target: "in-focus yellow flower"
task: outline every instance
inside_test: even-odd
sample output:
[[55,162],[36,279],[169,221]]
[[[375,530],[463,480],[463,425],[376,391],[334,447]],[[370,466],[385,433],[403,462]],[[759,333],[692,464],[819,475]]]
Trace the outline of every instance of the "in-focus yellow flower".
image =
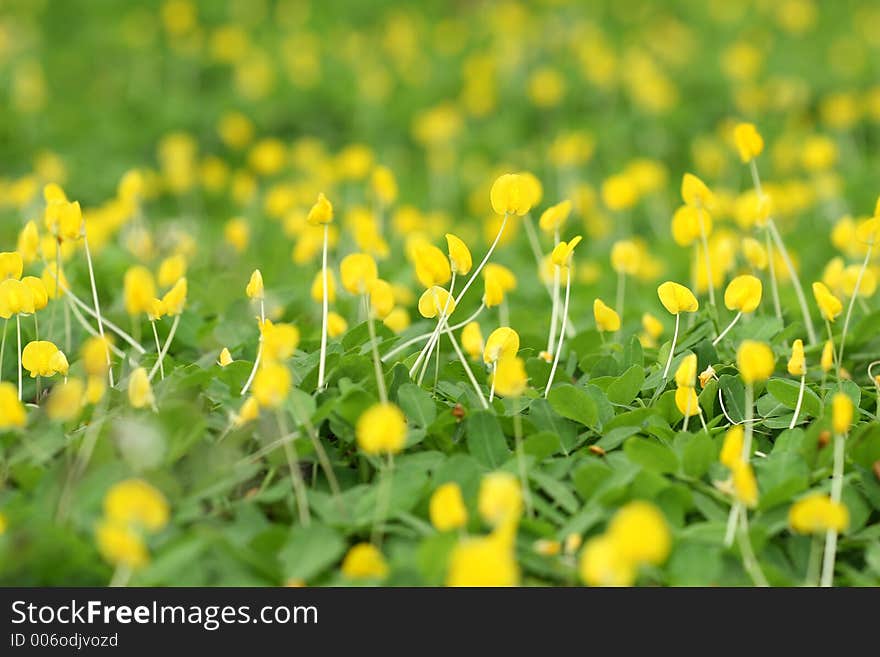
[[521,396],[525,389],[527,384],[528,378],[523,360],[516,356],[504,356],[496,362],[491,379],[496,394],[506,397],[517,397]]
[[438,248],[429,244],[422,244],[414,251],[416,276],[423,287],[428,288],[434,285],[444,285],[451,279],[451,267],[447,256]]
[[596,325],[598,330],[604,332],[614,332],[620,329],[621,323],[620,317],[616,311],[608,306],[601,300],[601,299],[595,298],[593,306],[593,312]]
[[459,485],[454,482],[449,482],[439,486],[432,495],[429,504],[429,515],[432,525],[439,531],[447,531],[462,528],[466,525],[468,516],[467,512]]
[[824,344],[820,359],[820,365],[824,373],[826,373],[832,369],[834,358],[834,352],[832,340],[828,340]]
[[368,454],[378,455],[383,454],[395,454],[401,451],[405,444],[407,433],[407,425],[405,416],[399,407],[391,402],[374,404],[364,412],[357,421],[355,433],[359,447]]
[[[152,301],[156,296],[157,292],[154,278],[149,269],[140,265],[135,265],[127,270],[123,278],[124,303],[127,313],[131,315],[136,315],[149,312]],[[47,276],[44,275],[44,283]]]
[[455,299],[451,296],[447,290],[439,286],[433,286],[424,291],[418,302],[418,308],[421,315],[426,318],[432,318],[436,317],[443,312],[445,307],[447,316],[452,314],[455,309]]
[[813,294],[822,316],[826,321],[833,322],[843,309],[842,302],[821,282],[814,282],[812,285]]
[[130,374],[128,389],[128,395],[130,403],[134,408],[143,408],[149,406],[155,406],[155,399],[147,371],[142,367],[138,367]]
[[539,221],[539,227],[544,231],[548,233],[554,233],[561,230],[569,216],[572,208],[572,202],[569,200],[565,200],[546,209],[542,214]]
[[22,428],[26,425],[27,419],[26,411],[24,406],[18,398],[16,386],[8,382],[0,382],[0,430],[6,430],[14,428]]
[[483,353],[483,359],[486,364],[491,364],[496,362],[505,357],[515,356],[519,349],[520,343],[520,339],[518,333],[510,327],[500,327],[492,332],[486,341]]
[[447,233],[446,236],[449,258],[453,271],[458,275],[466,275],[470,270],[472,266],[472,257],[470,251],[464,241],[451,233]]
[[688,417],[701,414],[699,400],[694,387],[686,386],[679,386],[676,390],[674,400],[679,411],[683,416]]
[[455,546],[450,557],[450,564],[446,584],[451,587],[504,587],[515,586],[519,583],[520,573],[512,546],[500,536],[492,535],[485,537],[472,537],[463,539]]
[[852,401],[845,393],[837,392],[832,399],[832,427],[835,434],[843,435],[847,433],[853,421],[854,410]]
[[259,300],[265,297],[264,281],[260,270],[256,268],[253,272],[246,287],[245,291],[248,298]]
[[762,285],[761,280],[752,275],[747,274],[738,276],[732,279],[725,290],[724,297],[725,306],[730,310],[735,310],[744,313],[750,313],[754,311],[760,303],[762,296]]
[[766,343],[752,340],[743,340],[737,351],[737,366],[744,383],[749,384],[764,381],[771,376],[775,368],[775,358],[771,349]]
[[675,376],[676,385],[680,387],[694,387],[696,383],[697,363],[697,358],[695,354],[689,352],[682,360],[676,371]]
[[696,208],[710,208],[715,206],[715,199],[713,194],[702,180],[693,174],[685,173],[682,180],[681,191],[681,195],[684,202],[689,206]]
[[378,278],[378,272],[375,260],[370,255],[363,253],[353,253],[344,257],[340,264],[341,285],[351,294],[360,295],[367,293],[371,284]]
[[666,281],[657,288],[658,296],[662,304],[671,315],[676,315],[682,312],[696,312],[699,307],[698,301],[690,289],[680,284],[670,281]]
[[333,206],[323,193],[319,193],[317,200],[310,210],[307,216],[307,222],[312,225],[325,225],[333,222]]
[[485,522],[493,527],[498,527],[519,518],[523,510],[523,496],[519,480],[511,473],[499,471],[487,474],[482,478],[478,495],[478,511]]
[[96,527],[96,541],[98,549],[105,560],[116,566],[122,566],[133,569],[141,568],[149,562],[149,556],[146,545],[141,535],[133,528],[126,524],[107,519],[103,519]]
[[813,493],[799,500],[792,505],[789,511],[789,524],[796,533],[809,534],[824,533],[828,531],[842,532],[849,526],[849,513],[847,507],[842,503],[833,501],[828,495],[820,493]]
[[186,278],[181,278],[175,284],[161,299],[163,313],[171,316],[180,315],[184,308],[186,302],[188,287]]
[[16,251],[12,252],[0,252],[0,280],[4,280],[8,278],[17,279],[21,278],[23,270],[23,258],[19,252]]
[[589,540],[582,551],[579,563],[579,573],[583,581],[590,586],[630,586],[635,582],[637,573],[637,566],[630,561],[624,558],[613,539],[607,535],[600,535]]
[[500,215],[525,215],[531,208],[531,195],[529,185],[521,174],[505,174],[496,179],[490,191],[490,199],[493,210]]
[[230,352],[228,348],[224,347],[219,354],[218,363],[221,367],[226,367],[234,362]]
[[663,514],[655,505],[644,501],[633,501],[621,508],[612,519],[607,530],[606,534],[613,542],[620,555],[630,563],[659,565],[665,562],[670,552],[672,541],[670,530]]
[[259,368],[253,382],[252,393],[260,407],[273,409],[279,407],[288,396],[291,386],[291,376],[287,367],[280,363],[272,361],[265,361]]
[[504,266],[499,264],[489,262],[483,269],[483,276],[486,281],[491,279],[497,282],[501,289],[506,293],[515,289],[517,285],[517,280],[515,275],[511,270]]
[[80,378],[71,378],[53,387],[46,404],[46,411],[49,418],[56,421],[65,422],[72,420],[78,416],[85,400],[85,385]]
[[349,550],[343,560],[341,567],[342,574],[347,578],[353,580],[381,580],[387,577],[389,570],[388,565],[379,549],[370,543],[358,543]]
[[390,314],[394,307],[394,294],[392,286],[386,281],[380,279],[376,279],[370,284],[369,293],[370,310],[374,317],[383,320]]
[[764,146],[764,142],[762,137],[753,123],[739,123],[734,129],[734,138],[740,158],[743,163],[747,163],[759,156],[763,150]]
[[753,468],[749,462],[740,460],[733,464],[731,468],[733,489],[735,497],[740,503],[749,508],[754,508],[758,502],[758,487]]
[[551,262],[556,266],[564,268],[569,267],[574,249],[582,240],[582,236],[578,235],[568,242],[561,241],[556,245],[551,253]]
[[29,372],[32,378],[39,376],[44,377],[50,377],[57,373],[67,376],[68,362],[65,356],[54,343],[47,341],[31,341],[23,350],[21,356],[22,367]]
[[112,486],[105,495],[103,504],[105,517],[112,521],[118,522],[151,532],[157,532],[164,528],[168,522],[170,513],[168,502],[163,494],[157,489],[142,479],[127,479]]
[[31,287],[19,280],[10,278],[0,282],[0,318],[8,319],[14,315],[21,314],[31,314],[35,312],[34,296]]
[[484,348],[484,344],[481,331],[480,326],[476,321],[471,321],[462,329],[461,338],[462,347],[471,359],[475,360],[479,358],[483,352]]
[[20,281],[31,290],[33,301],[34,313],[43,309],[48,305],[48,292],[42,279],[32,276],[26,276]]
[[802,339],[795,339],[792,345],[792,353],[787,365],[787,369],[788,373],[794,376],[803,376],[806,372],[805,357]]
[[726,432],[719,458],[720,462],[731,470],[735,467],[735,465],[743,460],[744,431],[742,425],[733,425]]

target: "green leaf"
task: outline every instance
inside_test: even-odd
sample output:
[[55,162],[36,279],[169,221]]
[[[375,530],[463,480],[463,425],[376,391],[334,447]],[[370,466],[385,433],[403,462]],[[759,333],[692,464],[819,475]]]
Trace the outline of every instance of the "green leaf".
[[408,420],[421,427],[426,427],[432,423],[436,417],[436,406],[434,401],[429,393],[414,383],[403,383],[398,390],[398,403],[400,407],[406,415]]
[[717,459],[717,452],[715,444],[707,434],[701,431],[688,439],[681,452],[682,469],[684,473],[690,476],[698,478],[703,476]]
[[644,371],[641,365],[636,364],[630,367],[607,388],[607,396],[610,402],[622,405],[629,405],[638,394],[645,380]]
[[339,533],[330,527],[313,521],[308,527],[297,525],[292,527],[287,540],[278,555],[285,581],[292,579],[298,579],[308,582],[339,559],[345,550],[345,542]]
[[575,421],[591,428],[596,428],[598,424],[598,410],[595,402],[591,396],[583,389],[570,384],[560,384],[551,389],[547,399],[551,407],[562,416]]
[[561,445],[559,437],[554,433],[547,431],[541,431],[527,437],[524,442],[523,447],[526,454],[533,455],[537,461],[543,460],[561,450]]
[[719,377],[719,385],[721,390],[725,408],[730,419],[734,422],[742,422],[745,417],[744,407],[745,391],[744,385],[739,377],[728,375],[723,375]]
[[[796,409],[801,382],[778,378],[774,378],[767,381],[766,386],[767,390],[776,400],[787,408],[792,409]],[[801,414],[816,417],[822,414],[822,403],[819,397],[809,386],[805,386],[801,409]]]
[[649,438],[633,436],[624,443],[623,451],[630,460],[648,470],[659,473],[668,473],[675,472],[678,468],[678,459],[674,451],[670,448]]
[[541,489],[563,509],[570,514],[575,512],[580,506],[575,496],[565,484],[558,480],[537,469],[533,469],[529,476]]
[[496,416],[486,411],[479,411],[469,416],[466,423],[466,439],[469,452],[479,463],[490,469],[497,469],[510,458],[510,452]]

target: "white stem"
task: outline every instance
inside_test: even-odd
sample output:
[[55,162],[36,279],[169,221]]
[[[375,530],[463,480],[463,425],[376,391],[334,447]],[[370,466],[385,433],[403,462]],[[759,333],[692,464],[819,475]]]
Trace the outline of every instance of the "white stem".
[[505,213],[499,230],[495,238],[483,259],[478,266],[473,272],[463,288],[455,300],[456,307],[479,274],[485,266],[501,238],[508,219],[508,214]]
[[[161,352],[161,347],[158,334],[155,320],[151,319],[150,321],[157,351],[157,354]],[[160,376],[161,380],[164,380],[164,365],[160,363]]]
[[240,392],[240,395],[245,395],[249,389],[254,379],[259,367],[262,358],[263,338],[263,334],[262,333],[265,322],[265,307],[264,300],[260,299],[260,335],[258,343],[258,349],[253,366],[248,378]]
[[169,349],[178,327],[181,315],[179,314],[174,316],[175,317],[168,335],[156,362],[150,372],[148,377],[151,382],[158,370],[162,367],[164,359]]
[[[375,373],[380,400],[384,404],[388,401],[383,372],[377,346],[377,341],[373,317],[372,313],[368,310],[368,317],[367,321],[370,338],[371,348]],[[370,308],[368,302],[366,307]]]
[[476,379],[454,335],[448,327],[445,331],[464,369],[467,376],[479,398],[481,404],[484,409],[488,410],[489,406],[479,384]]
[[322,390],[324,387],[328,326],[328,267],[327,263],[328,257],[328,224],[324,224],[322,259],[322,327],[318,379],[318,390]]
[[[531,249],[536,262],[538,274],[541,274],[543,258],[539,241],[534,227],[534,223],[530,214],[526,214],[523,222]],[[564,329],[568,337],[572,337],[576,334],[574,326],[568,317],[564,317]],[[552,285],[542,284],[551,300],[553,299]],[[509,323],[502,321],[502,325],[509,325]]]
[[801,376],[798,396],[795,409],[794,410],[794,414],[790,424],[788,428],[793,429],[797,423],[804,395],[805,387],[805,374]]
[[104,327],[95,280],[93,264],[90,252],[87,234],[83,234],[83,239],[84,251],[86,258],[89,274],[93,301],[99,334],[105,346],[106,361],[108,368],[108,373],[109,385],[112,389],[114,385],[112,366],[111,352],[107,345],[104,332]]
[[[80,324],[89,334],[95,337],[99,337],[97,330],[92,327],[83,316],[78,307],[71,302],[66,302],[65,307],[69,309]],[[115,355],[120,358],[125,358],[126,354],[119,348],[107,342],[108,346]]]
[[[419,378],[419,384],[421,384],[429,361],[434,349],[439,341],[440,334],[451,302],[456,278],[456,272],[452,271],[450,285],[446,301],[443,308],[438,317],[437,325],[424,348],[415,362],[410,372],[411,378],[421,362],[424,361],[424,365]],[[435,306],[437,305],[438,299],[436,292],[433,293]]]
[[773,254],[773,248],[769,228],[765,226],[765,240],[767,252],[768,265],[775,316],[781,321],[782,319],[781,305],[779,295],[778,285],[775,268],[775,257]]
[[[104,326],[113,332],[135,349],[138,353],[142,355],[146,354],[146,349],[142,346],[127,333],[109,320],[102,317],[102,321]],[[61,282],[61,289],[78,307],[94,318],[96,318],[95,311],[80,299],[67,287]]]
[[[559,337],[559,341],[556,347],[552,367],[544,393],[544,397],[546,398],[552,385],[559,362],[564,339],[565,333],[561,332]],[[571,277],[571,272],[570,267],[566,267],[566,282],[563,311],[563,316],[567,316],[570,299]]]
[[738,312],[726,328],[713,340],[712,345],[715,346],[721,341],[734,326],[742,316],[742,312]]
[[21,333],[20,314],[16,314],[17,337],[18,357],[18,398],[20,402],[22,399],[22,349]]
[[754,411],[753,407],[754,403],[754,389],[751,383],[745,384],[744,403],[745,409],[744,426],[744,436],[743,447],[741,457],[744,462],[748,462],[751,457],[752,448]]
[[493,362],[492,367],[492,382],[490,388],[490,392],[488,402],[491,404],[494,398],[495,388],[495,375],[497,371],[497,362]]
[[741,505],[738,501],[735,501],[732,506],[729,514],[724,541],[724,545],[729,548],[731,546],[736,535],[736,531]]
[[[397,346],[385,354],[381,359],[384,362],[393,356],[411,346],[433,335],[433,330],[429,333],[425,333],[412,338]],[[485,309],[485,305],[481,304],[475,312],[471,316],[459,323],[451,326],[450,330],[454,331],[463,327],[475,319]]]
[[[831,498],[834,503],[841,503],[842,491],[845,456],[845,435],[835,434],[833,471],[831,489]],[[829,530],[826,535],[826,542],[820,586],[825,587],[832,587],[836,557],[837,537],[837,530]]]
[[816,344],[816,335],[812,320],[809,311],[806,299],[795,268],[772,218],[768,218],[768,226],[774,241],[782,256],[787,268],[799,302],[804,320],[810,344]]
[[0,382],[2,382],[3,369],[6,343],[8,329],[9,319],[7,317],[4,321],[2,337],[0,340]]
[[680,313],[677,313],[675,317],[675,323],[674,332],[666,365],[664,369],[660,386],[662,387],[665,382],[666,382],[673,358],[679,330],[680,322]]
[[552,292],[552,303],[550,327],[547,346],[547,351],[553,353],[556,337],[556,331],[558,322],[560,287],[560,267],[554,264],[554,276]]
[[858,274],[847,311],[842,331],[838,359],[838,366],[843,367],[843,357],[848,329],[853,309],[861,284],[863,277],[872,254],[873,246],[872,242],[868,247],[866,255]]

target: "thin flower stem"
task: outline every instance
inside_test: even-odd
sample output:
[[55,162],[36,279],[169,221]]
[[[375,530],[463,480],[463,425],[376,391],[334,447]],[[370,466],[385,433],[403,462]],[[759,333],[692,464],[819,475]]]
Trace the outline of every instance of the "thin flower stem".
[[[296,450],[292,440],[283,442],[285,454],[291,474],[292,485],[294,490],[300,523],[304,526],[310,526],[310,515],[307,498],[307,493],[300,469],[300,466]],[[280,406],[276,411],[276,417],[281,435],[282,437],[288,435],[288,429],[286,419]]]
[[[157,351],[157,354],[161,352],[161,346],[158,334],[155,320],[151,318],[150,321]],[[160,379],[163,380],[165,375],[164,370],[164,365],[160,363]]]
[[729,324],[713,341],[711,346],[716,346],[727,334],[735,325],[742,316],[742,312],[738,312]]
[[552,297],[551,316],[547,347],[547,351],[553,353],[556,337],[556,333],[558,321],[560,288],[560,267],[554,264],[554,277],[552,291]]
[[520,408],[519,399],[513,399],[513,409],[514,413],[513,418],[515,445],[519,475],[527,515],[531,518],[534,514],[527,475],[523,441],[523,437],[522,420]]
[[377,493],[376,509],[371,536],[371,542],[379,548],[382,543],[385,523],[387,518],[393,486],[393,478],[394,464],[393,455],[389,453],[387,465],[380,470],[380,480]]
[[133,573],[132,568],[126,565],[120,564],[116,568],[112,577],[108,585],[111,588],[124,588],[128,586],[128,583]]
[[748,525],[748,513],[745,507],[740,507],[741,521],[739,535],[739,540],[740,550],[745,568],[755,585],[759,587],[768,587],[769,585],[755,555],[750,539]]
[[260,334],[258,344],[258,349],[253,366],[248,378],[240,392],[240,395],[245,395],[251,386],[257,372],[262,359],[263,341],[263,328],[265,324],[265,304],[263,298],[260,301],[260,327],[259,325]]
[[[99,337],[97,330],[92,327],[81,313],[77,306],[70,302],[66,303],[66,305],[73,314],[74,317],[83,328],[91,335],[95,337]],[[111,350],[118,357],[122,359],[126,358],[126,354],[120,349],[108,341],[108,345]]]
[[691,396],[689,393],[687,396],[687,400],[684,419],[682,429],[683,432],[687,432],[688,428],[691,406]]
[[320,439],[318,432],[305,411],[301,409],[298,401],[295,396],[292,400],[294,419],[298,422],[303,425],[312,442],[320,464],[328,481],[332,493],[338,506],[344,510],[341,494],[341,490],[331,462],[327,453]]
[[[564,331],[559,334],[559,341],[555,350],[553,363],[544,393],[544,397],[546,398],[552,385],[559,362],[565,334]],[[571,278],[570,267],[566,267],[566,280],[565,295],[563,309],[563,316],[567,316],[569,306],[570,298]]]
[[804,395],[805,387],[805,373],[801,376],[798,396],[795,409],[794,410],[794,414],[790,424],[788,428],[793,429],[797,423]]
[[822,558],[822,542],[820,534],[814,534],[811,538],[811,543],[804,586],[809,587],[814,587],[818,586],[820,577]]
[[[540,273],[542,269],[542,264],[543,258],[539,241],[534,227],[534,223],[529,213],[524,216],[523,224],[525,228],[531,250],[535,259],[537,270]],[[573,337],[575,334],[574,326],[569,317],[563,318],[564,324],[564,329],[568,337]],[[552,286],[548,284],[543,284],[543,286],[552,302],[553,296]],[[502,322],[502,325],[508,325],[508,322]]]
[[86,258],[88,269],[93,300],[95,315],[97,322],[99,334],[105,347],[106,360],[108,368],[109,387],[114,387],[114,383],[111,353],[106,340],[104,332],[104,325],[96,285],[94,271],[87,234],[83,233],[83,239],[84,251]]
[[318,382],[317,386],[318,390],[324,389],[328,330],[328,316],[329,310],[328,287],[328,224],[325,224],[323,234],[322,265],[322,327],[319,363]]
[[[841,434],[835,434],[834,441],[833,470],[831,488],[831,498],[833,502],[840,503],[842,495],[842,490],[845,460],[845,436]],[[826,535],[824,558],[820,586],[825,587],[832,587],[836,555],[837,541],[838,535],[836,530],[830,529]]]
[[21,329],[20,314],[16,314],[17,341],[18,353],[18,398],[20,402],[22,399],[22,350]]
[[178,327],[181,315],[179,314],[174,316],[175,317],[168,335],[156,362],[150,372],[148,377],[151,382],[158,370],[162,367],[164,359],[169,349]]
[[39,322],[37,312],[34,312],[33,316],[35,333],[35,340],[40,341],[40,336]]
[[743,447],[741,457],[744,462],[748,462],[751,458],[752,450],[754,410],[754,389],[752,383],[746,383],[745,387],[744,398],[745,413],[744,422],[744,434]]
[[680,324],[680,313],[676,313],[674,332],[667,361],[664,369],[660,386],[661,387],[665,384],[674,356],[675,348],[678,336]]
[[487,263],[503,234],[508,218],[508,213],[505,213],[499,230],[495,238],[483,259],[473,272],[461,291],[455,299],[456,308],[465,294]]
[[702,205],[699,204],[697,210],[701,241],[703,249],[705,263],[710,305],[715,306],[715,292],[711,266],[711,259],[708,244],[708,240],[705,228]]
[[837,357],[837,352],[834,348],[834,341],[833,332],[830,321],[826,319],[825,322],[829,340],[832,345],[831,351],[832,353],[832,360],[835,376],[840,387],[840,369],[841,365]]
[[843,357],[849,325],[854,305],[857,298],[864,274],[872,256],[873,242],[868,247],[866,255],[858,274],[844,321],[841,338],[838,359],[838,363],[842,368],[843,362]]
[[782,320],[781,302],[780,302],[774,255],[769,229],[766,225],[764,231],[768,262],[768,269],[771,286],[771,294],[774,308],[774,312],[777,319]]
[[9,320],[7,317],[4,321],[2,336],[0,339],[0,382],[2,382],[4,360],[7,335],[8,329]]
[[[433,331],[412,338],[397,346],[382,356],[381,360],[384,362],[409,347],[431,336]],[[448,328],[453,331],[460,329],[470,322],[475,320],[478,315],[485,309],[485,305],[481,304],[475,312],[471,316],[459,323]]]
[[[374,368],[380,400],[383,404],[388,402],[386,387],[377,345],[376,331],[375,331],[373,314],[368,311],[368,318],[367,320],[371,346]],[[367,298],[365,294],[364,298]]]
[[495,375],[497,368],[497,362],[492,362],[492,380],[490,388],[490,392],[488,402],[491,404],[494,398],[495,390]]
[[725,547],[729,548],[731,546],[736,535],[736,531],[740,514],[741,502],[735,501],[732,505],[728,518],[725,535],[724,542]]
[[466,358],[461,349],[456,338],[447,325],[445,332],[451,343],[478,397],[483,408],[488,411],[489,406],[480,386],[475,377],[472,370],[469,365]]
[[[142,355],[146,354],[146,349],[138,342],[127,333],[106,318],[102,318],[103,325],[135,349],[138,353]],[[77,297],[68,287],[61,283],[61,289],[68,298],[82,310],[94,318],[96,318],[94,310]]]
[[[418,383],[421,385],[426,371],[428,362],[439,340],[442,328],[446,320],[447,313],[451,302],[456,279],[456,273],[454,270],[451,275],[450,285],[447,298],[443,308],[439,314],[437,324],[431,336],[411,369],[410,376],[412,377],[421,362],[423,364]],[[434,296],[434,303],[437,305],[439,300],[435,291]]]

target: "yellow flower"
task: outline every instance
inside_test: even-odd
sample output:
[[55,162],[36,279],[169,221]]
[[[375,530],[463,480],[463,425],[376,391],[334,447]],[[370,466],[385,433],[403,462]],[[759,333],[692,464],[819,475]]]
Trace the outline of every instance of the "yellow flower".
[[461,490],[458,484],[453,482],[448,482],[438,487],[432,495],[429,504],[429,515],[432,525],[439,531],[447,531],[464,527],[467,522],[467,510],[464,503]]
[[593,306],[593,312],[596,325],[598,330],[604,332],[614,332],[620,329],[621,321],[617,312],[608,306],[600,299],[595,298]]
[[236,252],[243,253],[248,247],[250,240],[250,226],[245,218],[237,217],[229,220],[224,227],[224,238],[226,242],[234,248]]
[[664,330],[662,322],[651,314],[646,312],[642,316],[642,327],[646,334],[655,340],[661,336]]
[[761,280],[754,276],[746,274],[735,277],[731,280],[726,289],[724,295],[724,302],[728,310],[736,310],[743,313],[750,313],[754,311],[760,303],[762,295],[762,285]]
[[505,174],[496,179],[490,190],[490,199],[493,210],[500,215],[524,215],[530,211],[533,192],[530,194],[529,184],[521,174]]
[[758,270],[764,270],[768,264],[768,255],[766,250],[762,244],[757,240],[750,237],[742,239],[742,251],[745,258],[752,267]]
[[369,543],[360,543],[353,546],[344,557],[341,567],[341,572],[346,578],[354,580],[363,579],[383,579],[387,577],[389,568],[381,552],[373,545]]
[[514,290],[517,285],[517,280],[515,275],[511,270],[504,266],[496,263],[488,263],[484,268],[482,274],[486,281],[491,280],[495,281],[505,293]]
[[370,309],[374,317],[383,321],[394,308],[394,295],[392,286],[386,281],[380,279],[376,279],[369,285],[369,293]]
[[106,391],[107,386],[105,377],[89,376],[86,383],[85,394],[85,402],[91,404],[95,404],[102,399]]
[[96,527],[96,540],[99,552],[107,561],[116,566],[123,566],[134,569],[140,568],[146,565],[149,559],[147,548],[140,534],[129,525],[104,518]]
[[422,244],[415,251],[415,268],[416,276],[423,287],[428,288],[434,285],[443,285],[451,279],[451,267],[446,255],[438,248],[429,244]]
[[582,551],[579,563],[579,573],[583,581],[590,586],[631,586],[635,581],[637,573],[637,566],[625,558],[613,539],[607,535],[601,535],[589,540]]
[[29,264],[34,261],[39,257],[39,251],[40,239],[38,227],[35,221],[29,220],[19,234],[17,241],[17,250],[22,257],[24,264]]
[[637,203],[639,195],[638,187],[635,180],[631,175],[623,174],[615,174],[605,179],[602,184],[601,189],[601,194],[603,202],[608,209],[615,211],[620,211],[630,209]]
[[375,261],[370,255],[363,253],[355,253],[345,256],[340,264],[340,272],[342,285],[349,293],[358,295],[366,294],[370,286],[378,277],[377,267]]
[[222,141],[231,148],[236,149],[240,149],[246,146],[250,142],[253,137],[254,131],[253,123],[244,115],[238,112],[231,112],[224,115],[219,122],[217,129]]
[[167,500],[161,492],[144,480],[135,478],[125,480],[113,485],[105,495],[103,503],[105,517],[112,521],[121,523],[151,532],[157,532],[164,528],[169,519],[169,506]]
[[631,240],[619,240],[612,245],[611,254],[610,256],[612,267],[617,273],[623,273],[629,275],[635,275],[639,270],[642,253],[636,243]]
[[253,272],[246,287],[245,291],[248,298],[259,300],[265,297],[264,281],[260,270],[256,268]]
[[851,399],[845,394],[841,392],[836,392],[832,399],[832,427],[835,434],[843,435],[847,433],[853,421],[854,408]]
[[446,289],[438,286],[433,286],[424,291],[418,302],[418,308],[421,315],[426,318],[433,318],[438,316],[446,307],[446,315],[451,315],[455,308],[455,301]]
[[827,321],[833,322],[843,309],[842,302],[835,296],[830,291],[823,282],[814,282],[812,285],[813,294],[822,316]]
[[751,123],[739,123],[734,129],[734,139],[742,162],[747,163],[759,156],[763,150],[764,142],[755,125]]
[[66,376],[67,370],[67,361],[56,345],[48,341],[34,341],[26,345],[21,354],[21,361],[23,368],[29,372],[32,378],[39,376],[50,377],[59,372]]
[[465,242],[451,233],[447,233],[446,237],[450,262],[452,267],[452,271],[459,275],[466,275],[470,270],[472,266],[472,256]]
[[218,363],[221,367],[226,367],[234,362],[230,352],[228,348],[224,347],[219,354]]
[[528,377],[525,369],[524,362],[521,358],[514,356],[505,356],[498,360],[495,365],[492,375],[492,381],[496,393],[501,396],[508,397],[517,397],[521,396],[525,389],[527,384]]
[[498,471],[484,475],[481,482],[478,497],[478,511],[485,522],[494,528],[510,522],[519,518],[522,513],[523,505],[523,497],[519,481],[512,473]]
[[446,584],[451,587],[504,587],[515,586],[519,583],[520,573],[512,546],[499,536],[491,535],[486,537],[465,538],[458,542],[451,554]]
[[744,383],[751,384],[769,379],[775,368],[775,359],[772,351],[766,343],[752,340],[743,340],[737,351],[737,366]]
[[356,425],[356,436],[359,447],[368,454],[376,455],[381,454],[394,454],[400,452],[405,444],[407,433],[406,419],[401,409],[391,402],[376,404],[367,409],[359,418]]
[[551,253],[551,262],[556,266],[564,268],[568,267],[571,261],[574,248],[582,241],[582,237],[578,235],[568,242],[561,241],[556,245]]
[[288,396],[291,386],[291,376],[287,367],[268,358],[260,366],[254,379],[252,391],[253,396],[262,408],[276,408],[281,405]]
[[550,233],[554,233],[560,230],[565,223],[569,216],[572,208],[572,202],[568,199],[546,209],[542,214],[539,221],[539,227],[544,231]]
[[659,565],[666,561],[671,549],[671,534],[662,512],[653,504],[643,501],[633,501],[621,508],[612,519],[607,530],[606,534],[612,541],[622,558],[632,563]]
[[169,287],[186,275],[187,269],[187,262],[185,257],[181,254],[177,254],[168,257],[161,262],[158,273],[158,282],[161,287]]
[[72,378],[55,386],[50,393],[46,406],[47,415],[51,419],[62,422],[70,421],[78,416],[83,404],[85,396],[85,386],[82,380],[77,378]]
[[111,342],[107,336],[103,339],[98,336],[94,336],[87,339],[84,343],[81,350],[81,356],[85,371],[90,376],[102,377],[106,375],[108,366],[106,354],[107,346]]
[[0,280],[4,280],[8,278],[17,279],[21,278],[23,270],[23,259],[19,252],[16,251],[12,252],[0,252]]
[[480,325],[475,321],[471,321],[462,329],[461,338],[462,347],[469,357],[474,360],[478,359],[483,352],[484,346]]
[[[137,265],[128,269],[124,275],[123,284],[124,305],[128,314],[133,315],[150,312],[151,304],[157,293],[155,281],[151,272],[145,267]],[[54,276],[52,282],[54,290]],[[44,273],[44,283],[46,278]]]
[[520,338],[516,331],[508,327],[500,327],[492,332],[487,339],[483,353],[483,359],[486,364],[491,364],[496,362],[505,357],[515,356],[519,349],[520,343]]
[[[345,333],[348,327],[346,320],[342,316],[335,312],[328,312],[328,337],[335,338]],[[386,323],[388,318],[386,317]]]
[[715,203],[714,195],[712,193],[703,181],[693,174],[685,173],[682,180],[681,191],[681,195],[684,202],[689,206],[696,208],[706,208],[713,207]]
[[[59,270],[56,262],[50,262],[43,270],[41,277],[50,299],[55,299],[64,295],[66,289],[69,289],[69,284],[63,269]],[[56,277],[58,285],[56,287]],[[60,290],[55,289],[60,286]],[[1,304],[3,299],[0,299]]]
[[85,225],[79,201],[71,202],[59,200],[49,202],[46,207],[44,220],[47,230],[59,240],[72,241],[80,239],[84,235]]
[[0,430],[7,430],[13,428],[22,428],[26,425],[27,419],[26,411],[24,406],[18,398],[16,389],[14,385],[8,382],[0,382]]
[[792,345],[792,353],[787,365],[787,369],[788,373],[794,376],[800,376],[804,375],[806,371],[805,362],[805,357],[802,339],[795,339]]
[[26,284],[21,281],[9,278],[0,282],[0,318],[7,319],[16,314],[31,314],[35,312],[34,297],[31,288]]
[[746,507],[752,508],[756,506],[758,502],[758,488],[753,469],[750,463],[740,460],[733,464],[731,468],[734,494],[737,500]]
[[674,399],[679,412],[684,416],[688,417],[700,414],[700,409],[698,397],[693,386],[680,386],[676,389]]
[[162,308],[165,314],[172,316],[178,315],[182,313],[186,301],[187,293],[187,278],[181,278],[175,284],[161,299]]
[[697,358],[695,354],[689,352],[682,360],[675,374],[675,380],[678,387],[694,387],[696,382]]
[[147,371],[143,367],[139,367],[132,372],[129,379],[128,390],[128,395],[130,403],[134,408],[142,408],[155,405],[155,400]]
[[682,285],[671,281],[668,281],[661,284],[658,288],[658,296],[662,304],[670,314],[676,315],[682,312],[696,312],[699,307],[698,301],[692,292],[686,287]]
[[849,526],[849,513],[847,507],[842,503],[833,501],[828,495],[820,493],[813,493],[799,500],[792,505],[789,511],[789,524],[796,533],[807,534],[824,533],[828,531],[843,531]]
[[735,467],[735,465],[743,460],[744,431],[742,425],[733,425],[726,432],[719,458],[720,462],[731,470]]
[[400,333],[410,326],[410,319],[406,310],[401,307],[394,307],[391,311],[383,320],[383,324],[392,331],[397,334]]
[[307,222],[311,225],[325,225],[333,222],[333,206],[323,193],[319,193],[317,200],[310,210],[307,216]]
[[387,206],[393,203],[397,199],[398,193],[398,186],[393,172],[387,167],[379,165],[374,169],[371,178],[371,187],[376,197],[383,205]]
[[826,373],[833,368],[834,354],[833,344],[831,340],[825,342],[820,359],[820,365],[822,369]]
[[852,297],[856,290],[856,285],[859,280],[859,276],[861,276],[858,291],[858,296],[864,298],[869,298],[873,296],[877,288],[877,279],[876,275],[872,269],[866,269],[862,270],[860,265],[854,264],[845,268],[841,277],[841,287],[844,294],[848,297]]
[[232,414],[232,421],[235,427],[240,427],[258,418],[260,411],[260,407],[258,402],[253,396],[249,396],[244,402],[237,413]]
[[48,304],[48,292],[42,279],[32,276],[26,276],[20,280],[31,290],[33,300],[34,312],[44,309]]

